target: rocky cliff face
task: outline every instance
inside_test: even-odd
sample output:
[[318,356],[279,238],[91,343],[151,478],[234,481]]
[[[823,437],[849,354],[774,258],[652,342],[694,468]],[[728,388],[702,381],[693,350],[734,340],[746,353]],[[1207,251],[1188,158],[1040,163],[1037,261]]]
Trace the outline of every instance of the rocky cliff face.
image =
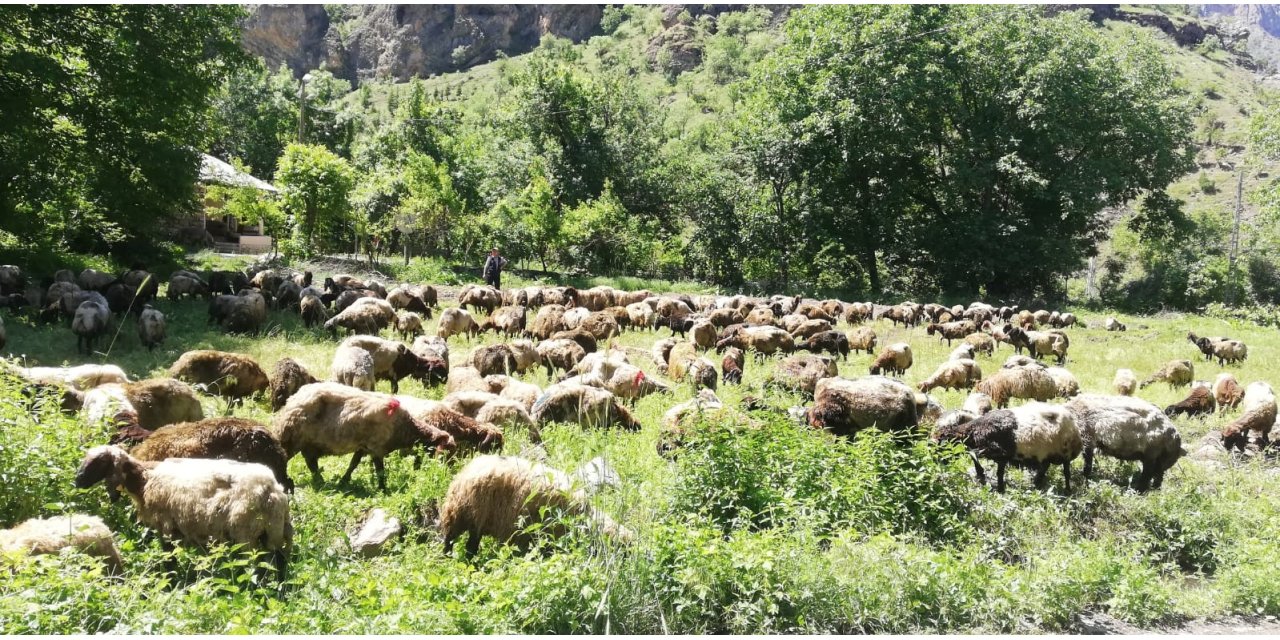
[[603,5],[494,5],[346,5],[338,15],[331,15],[322,5],[259,5],[251,7],[251,15],[244,25],[244,44],[251,54],[262,56],[271,67],[284,63],[298,75],[322,65],[334,74],[357,82],[373,78],[407,79],[466,68],[492,59],[500,52],[513,55],[530,51],[548,33],[578,42],[598,32]]
[[1280,6],[1253,4],[1207,4],[1199,6],[1201,15],[1220,21],[1229,28],[1248,31],[1248,52],[1255,58],[1269,64],[1273,70],[1280,68]]

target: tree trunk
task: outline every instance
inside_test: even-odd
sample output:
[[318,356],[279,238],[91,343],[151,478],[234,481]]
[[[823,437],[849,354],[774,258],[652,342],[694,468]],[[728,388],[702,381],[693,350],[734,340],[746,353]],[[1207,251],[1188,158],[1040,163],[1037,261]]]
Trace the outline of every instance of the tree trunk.
[[876,252],[873,246],[869,246],[864,249],[863,263],[868,274],[869,284],[872,292],[877,294],[882,291],[882,285],[878,268]]

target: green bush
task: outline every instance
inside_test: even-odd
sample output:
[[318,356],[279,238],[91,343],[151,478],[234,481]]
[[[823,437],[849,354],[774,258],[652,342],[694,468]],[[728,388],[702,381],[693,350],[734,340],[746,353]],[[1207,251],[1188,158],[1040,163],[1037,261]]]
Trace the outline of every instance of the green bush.
[[767,417],[760,427],[730,422],[697,426],[680,454],[674,508],[703,514],[726,531],[742,528],[766,528],[785,524],[807,523],[823,533],[846,528],[864,532],[916,533],[933,540],[954,539],[963,531],[971,485],[961,472],[953,449],[939,448],[917,438],[904,445],[888,433],[867,429],[851,442],[817,432],[778,417]]

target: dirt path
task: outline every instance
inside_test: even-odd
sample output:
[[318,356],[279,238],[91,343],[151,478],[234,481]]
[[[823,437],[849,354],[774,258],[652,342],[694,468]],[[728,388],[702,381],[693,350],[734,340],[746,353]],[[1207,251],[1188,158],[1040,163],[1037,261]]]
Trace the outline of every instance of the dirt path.
[[1088,613],[1079,616],[1071,631],[1083,635],[1147,635],[1151,634],[1174,635],[1280,635],[1280,621],[1274,617],[1231,617],[1213,621],[1194,620],[1173,626],[1145,629],[1123,622],[1104,613]]

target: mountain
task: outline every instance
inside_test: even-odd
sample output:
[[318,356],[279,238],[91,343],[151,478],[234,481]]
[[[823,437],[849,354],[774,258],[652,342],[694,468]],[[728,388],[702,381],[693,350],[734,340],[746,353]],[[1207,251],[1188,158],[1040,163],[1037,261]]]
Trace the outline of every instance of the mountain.
[[494,59],[499,52],[513,56],[535,48],[544,34],[551,34],[578,42],[598,32],[603,11],[603,5],[270,5],[254,5],[244,25],[243,42],[248,52],[263,57],[271,67],[284,63],[298,76],[321,65],[339,77],[358,82],[374,78],[388,78],[402,81],[463,69]]
[[1228,26],[1234,30],[1247,32],[1248,51],[1255,58],[1270,65],[1272,72],[1280,68],[1280,6],[1255,4],[1206,4],[1199,7],[1200,15],[1212,21]]

